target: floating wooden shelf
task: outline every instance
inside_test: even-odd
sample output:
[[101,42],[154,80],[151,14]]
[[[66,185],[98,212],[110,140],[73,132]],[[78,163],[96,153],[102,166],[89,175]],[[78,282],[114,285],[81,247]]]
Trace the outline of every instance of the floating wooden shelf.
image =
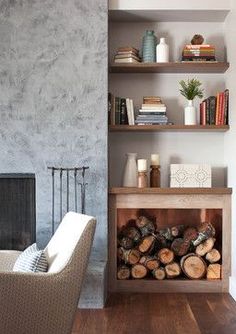
[[109,194],[164,194],[169,195],[173,194],[178,195],[185,194],[183,195],[194,194],[215,195],[220,194],[218,195],[232,194],[232,188],[228,188],[224,187],[220,188],[145,188],[125,187],[113,187],[109,189]]
[[126,125],[110,125],[109,127],[109,131],[112,132],[168,132],[172,131],[177,132],[225,132],[229,129],[229,125],[223,125],[219,126],[213,125],[136,125],[132,126]]
[[[197,9],[179,8],[179,6],[174,7],[168,4],[170,3],[166,1],[163,9],[160,5],[158,0],[158,6],[154,0],[155,5],[150,5],[151,1],[143,1],[143,4],[137,5],[137,1],[135,2],[135,6],[133,9],[132,4],[126,2],[124,6],[120,5],[120,1],[113,1],[116,3],[112,4],[109,0],[109,20],[117,22],[224,22],[227,16],[230,11],[230,8],[225,7],[225,4],[218,9],[214,3],[214,9],[206,5],[200,6],[198,2],[198,7],[203,9]],[[191,4],[192,7],[192,1]]]
[[139,63],[135,64],[123,63],[113,63],[110,67],[110,73],[224,73],[229,67],[229,62],[170,62],[168,63]]

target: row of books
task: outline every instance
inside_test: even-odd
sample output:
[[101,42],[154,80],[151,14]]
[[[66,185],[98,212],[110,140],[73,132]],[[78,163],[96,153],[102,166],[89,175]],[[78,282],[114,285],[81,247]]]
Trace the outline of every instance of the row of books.
[[227,88],[224,92],[220,92],[215,96],[211,96],[204,100],[200,103],[200,124],[203,125],[226,125],[228,124],[229,102],[229,91]]
[[139,50],[133,47],[119,47],[115,55],[114,60],[115,63],[137,63],[141,62],[141,58],[139,56]]
[[135,125],[135,120],[134,107],[133,100],[129,98],[114,97],[110,92],[108,95],[108,120],[109,124],[114,125]]
[[166,113],[166,106],[159,97],[147,96],[143,98],[143,103],[140,109],[139,109],[137,117],[135,117],[135,112],[134,107],[133,100],[129,98],[114,97],[110,92],[108,95],[108,100],[109,124],[114,125],[147,125],[162,124],[164,125],[168,123],[168,119]]
[[212,45],[206,44],[203,44],[199,45],[185,45],[185,46],[182,53],[182,61],[216,61],[215,54],[215,47]]
[[137,125],[156,125],[160,124],[165,125],[168,123],[168,119],[166,115],[166,106],[162,101],[160,97],[154,96],[145,96],[147,97],[143,97],[143,103],[140,110],[139,111],[135,121],[136,126]]

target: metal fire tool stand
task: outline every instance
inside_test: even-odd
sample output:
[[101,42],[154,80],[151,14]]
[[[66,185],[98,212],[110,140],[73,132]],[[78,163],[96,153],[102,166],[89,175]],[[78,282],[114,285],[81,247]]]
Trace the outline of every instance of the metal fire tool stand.
[[[59,175],[59,199],[60,221],[62,220],[63,212],[63,176],[66,177],[66,212],[70,211],[70,178],[72,175],[73,179],[74,195],[74,211],[78,213],[78,184],[80,187],[81,211],[84,215],[85,211],[86,187],[88,185],[85,180],[85,176],[86,170],[90,168],[86,166],[80,167],[65,168],[59,167],[48,167],[49,170],[51,170],[52,188],[52,236],[55,231],[55,190],[56,192],[55,185],[55,180]],[[78,183],[78,177],[81,172],[82,181]]]

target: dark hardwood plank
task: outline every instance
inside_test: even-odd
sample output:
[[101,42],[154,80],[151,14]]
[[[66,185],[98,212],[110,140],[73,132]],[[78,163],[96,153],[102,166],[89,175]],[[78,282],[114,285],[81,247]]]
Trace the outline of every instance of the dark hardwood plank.
[[[219,325],[218,319],[216,314],[212,312],[207,301],[207,295],[205,294],[196,294],[192,295],[188,295],[187,298],[190,307],[198,325],[201,332],[201,333],[208,334],[214,333],[215,334],[223,334],[222,330],[222,326]],[[222,302],[221,297],[221,295],[217,294],[219,303]]]
[[222,328],[221,334],[233,333],[236,333],[236,313],[235,309],[230,306],[229,299],[231,298],[226,298],[226,296],[222,294],[221,299],[219,303],[219,298],[217,295],[213,294],[214,295],[209,295],[207,298],[207,302],[211,310],[214,314],[217,314],[217,317],[219,324]]
[[213,334],[236,334],[236,304],[229,294],[132,294],[128,294],[112,294],[108,300],[106,308],[97,310],[78,310],[75,321],[72,334],[134,334]]

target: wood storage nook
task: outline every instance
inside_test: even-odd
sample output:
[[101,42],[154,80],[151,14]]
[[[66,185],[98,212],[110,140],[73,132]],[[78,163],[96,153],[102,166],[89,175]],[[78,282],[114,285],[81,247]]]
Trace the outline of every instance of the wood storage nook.
[[147,188],[143,189],[131,188],[111,188],[109,199],[109,290],[115,292],[228,292],[229,288],[230,265],[231,259],[231,189],[227,188]]

